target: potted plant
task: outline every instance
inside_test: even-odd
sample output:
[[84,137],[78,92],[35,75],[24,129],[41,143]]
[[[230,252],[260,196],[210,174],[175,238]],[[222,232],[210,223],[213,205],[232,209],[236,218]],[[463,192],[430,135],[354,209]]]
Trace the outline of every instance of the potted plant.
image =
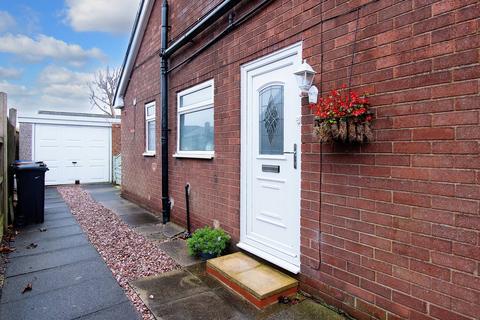
[[336,141],[356,143],[364,143],[373,141],[373,134],[371,128],[371,122],[373,118],[368,99],[366,95],[361,96],[354,91],[346,90],[346,85],[342,85],[342,89],[336,90],[332,90],[327,96],[319,98],[318,103],[309,105],[315,115],[315,133],[321,142],[331,142]]
[[219,228],[215,229],[208,226],[200,229],[197,229],[187,241],[187,245],[189,254],[194,256],[198,255],[204,260],[219,256],[224,252],[228,245],[230,240],[230,236],[223,230]]

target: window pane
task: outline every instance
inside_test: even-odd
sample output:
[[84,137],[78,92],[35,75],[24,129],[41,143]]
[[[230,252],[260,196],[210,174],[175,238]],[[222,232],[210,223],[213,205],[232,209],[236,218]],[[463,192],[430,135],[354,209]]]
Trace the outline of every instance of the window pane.
[[180,151],[214,151],[214,127],[213,123],[214,119],[214,112],[212,108],[202,110],[180,115]]
[[207,101],[212,99],[212,88],[213,87],[209,86],[207,87],[199,90],[180,97],[180,107],[185,107],[190,105],[199,103]]
[[147,122],[147,147],[148,151],[155,151],[155,121],[151,121]]
[[261,91],[259,96],[260,102],[260,111],[259,136],[260,154],[269,155],[276,155],[283,154],[284,134],[284,109],[283,86],[276,85],[265,88]]
[[150,105],[152,106],[147,106],[147,110],[146,115],[147,117],[151,116],[155,114],[155,105]]

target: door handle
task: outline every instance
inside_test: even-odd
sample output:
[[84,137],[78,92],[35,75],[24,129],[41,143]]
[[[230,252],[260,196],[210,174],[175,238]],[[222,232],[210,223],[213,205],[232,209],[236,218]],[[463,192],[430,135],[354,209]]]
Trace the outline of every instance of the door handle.
[[72,164],[76,165],[77,163],[77,161],[72,161]]
[[294,164],[293,162],[294,169],[297,169],[297,145],[295,142],[293,146],[293,151],[287,152],[289,151],[285,151],[282,153],[287,154],[293,154],[293,156]]

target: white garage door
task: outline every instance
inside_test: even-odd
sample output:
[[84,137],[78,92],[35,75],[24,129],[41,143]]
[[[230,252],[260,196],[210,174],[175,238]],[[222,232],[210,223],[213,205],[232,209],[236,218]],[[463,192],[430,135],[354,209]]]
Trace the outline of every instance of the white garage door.
[[77,179],[81,183],[110,182],[110,127],[76,126],[68,125],[35,124],[34,141],[34,155],[35,161],[44,161],[50,170],[46,173],[46,185],[69,184],[73,184]]

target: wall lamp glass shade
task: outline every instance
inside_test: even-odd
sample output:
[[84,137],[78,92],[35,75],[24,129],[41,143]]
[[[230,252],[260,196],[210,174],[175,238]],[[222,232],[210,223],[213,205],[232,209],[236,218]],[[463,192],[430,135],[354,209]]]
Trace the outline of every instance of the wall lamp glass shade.
[[299,87],[301,91],[301,95],[304,96],[308,95],[308,92],[313,83],[314,77],[316,73],[310,65],[304,60],[303,62],[294,74],[296,78],[298,86]]
[[123,97],[120,97],[120,96],[115,99],[115,103],[114,107],[115,109],[119,109],[124,108],[124,101]]

